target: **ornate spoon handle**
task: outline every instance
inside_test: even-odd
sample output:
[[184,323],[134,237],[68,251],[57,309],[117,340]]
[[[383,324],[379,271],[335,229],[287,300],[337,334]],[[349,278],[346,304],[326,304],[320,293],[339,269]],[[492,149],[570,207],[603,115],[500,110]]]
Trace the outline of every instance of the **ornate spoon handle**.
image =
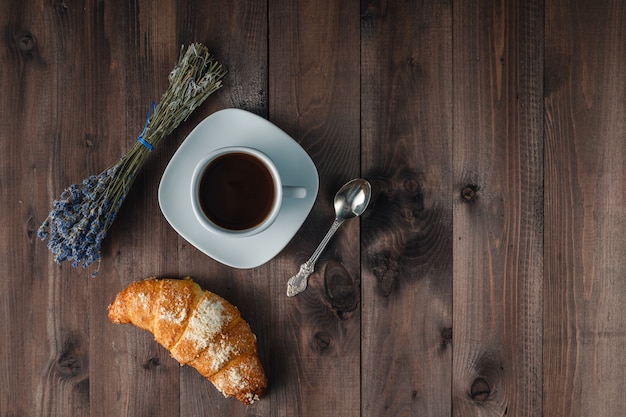
[[308,278],[314,271],[315,264],[327,244],[343,222],[342,220],[335,219],[333,223],[325,236],[311,256],[306,262],[301,265],[298,273],[289,279],[287,290],[287,296],[292,297],[304,291],[307,287]]

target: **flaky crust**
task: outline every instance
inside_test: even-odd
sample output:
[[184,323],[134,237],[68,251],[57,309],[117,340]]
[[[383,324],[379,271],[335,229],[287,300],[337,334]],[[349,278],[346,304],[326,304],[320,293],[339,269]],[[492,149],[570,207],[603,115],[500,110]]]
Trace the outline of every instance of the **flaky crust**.
[[249,326],[241,317],[237,308],[216,294],[203,290],[191,279],[157,279],[153,277],[133,283],[119,293],[114,301],[109,307],[109,318],[114,323],[122,324],[131,323],[138,327],[153,333],[156,341],[169,350],[172,357],[182,364],[187,364],[195,368],[208,379],[226,396],[233,396],[245,404],[251,404],[264,394],[267,386],[267,380],[258,356],[256,339]]

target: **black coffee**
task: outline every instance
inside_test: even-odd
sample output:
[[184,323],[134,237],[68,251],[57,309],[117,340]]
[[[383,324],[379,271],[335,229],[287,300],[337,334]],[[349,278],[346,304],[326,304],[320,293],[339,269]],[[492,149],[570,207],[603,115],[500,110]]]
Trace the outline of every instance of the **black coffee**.
[[263,162],[254,156],[244,153],[230,153],[218,157],[209,164],[202,173],[198,189],[200,206],[208,219],[222,228],[237,231],[245,230],[257,226],[265,220],[271,211],[275,196],[274,183],[270,172]]

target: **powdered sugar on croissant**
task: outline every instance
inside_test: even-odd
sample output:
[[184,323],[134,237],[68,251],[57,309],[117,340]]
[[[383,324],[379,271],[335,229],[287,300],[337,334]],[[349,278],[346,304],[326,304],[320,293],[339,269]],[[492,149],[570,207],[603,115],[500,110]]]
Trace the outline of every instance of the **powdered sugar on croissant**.
[[256,339],[249,326],[241,317],[237,308],[216,294],[203,290],[189,278],[183,280],[150,278],[131,284],[117,295],[116,299],[109,307],[109,317],[112,322],[121,324],[131,323],[138,327],[153,333],[157,341],[170,351],[172,357],[181,363],[191,365],[211,381],[225,396],[234,396],[245,404],[250,404],[257,400],[266,390],[267,380],[258,356]]

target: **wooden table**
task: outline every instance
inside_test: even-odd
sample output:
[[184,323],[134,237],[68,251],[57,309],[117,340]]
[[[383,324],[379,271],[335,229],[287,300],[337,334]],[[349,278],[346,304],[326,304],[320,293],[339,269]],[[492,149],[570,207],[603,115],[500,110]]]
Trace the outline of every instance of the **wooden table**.
[[[3,220],[0,260],[0,416],[476,416],[622,416],[626,395],[626,212],[626,5],[621,0],[403,1],[284,0],[266,1],[13,1],[2,6],[0,59],[0,216]],[[321,189],[311,213],[289,245],[267,265],[239,271],[210,259],[176,234],[161,214],[157,202],[158,183],[169,160],[188,133],[209,114],[230,107],[248,110],[272,121],[297,140],[317,164]],[[220,91],[214,95],[152,153],[105,241],[97,278],[89,277],[89,270],[56,265],[36,230],[65,186],[100,172],[129,150],[143,126],[150,101],[161,97],[181,46],[197,41],[205,43],[229,72]],[[257,336],[270,387],[264,399],[249,407],[224,397],[191,367],[180,367],[145,331],[109,323],[106,310],[116,293],[131,282],[150,276],[188,276],[237,305]],[[369,179],[375,189],[371,206],[362,218],[345,225],[322,256],[307,291],[294,299],[285,297],[286,281],[312,252],[332,221],[332,195],[343,182],[360,175]]]

